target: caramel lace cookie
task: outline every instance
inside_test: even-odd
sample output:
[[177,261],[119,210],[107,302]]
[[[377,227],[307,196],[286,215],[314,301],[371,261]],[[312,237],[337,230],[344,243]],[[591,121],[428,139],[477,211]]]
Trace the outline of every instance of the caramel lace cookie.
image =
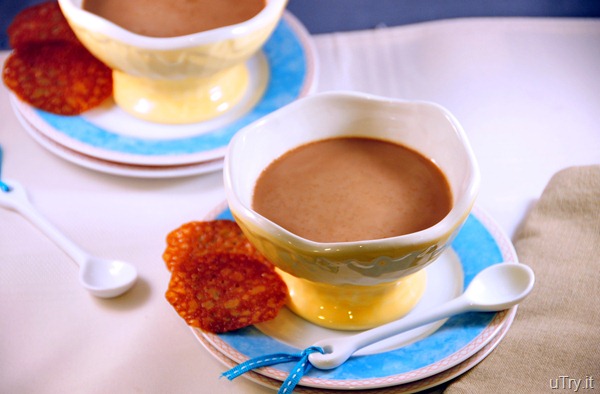
[[81,44],[68,24],[57,2],[51,1],[26,8],[17,15],[7,29],[10,44],[14,49],[5,62],[3,68],[2,76],[4,84],[22,100],[35,107],[51,113],[68,116],[76,115],[98,106],[113,94],[112,70],[94,56]]
[[167,247],[163,254],[163,258],[170,272],[181,262],[189,260],[206,253],[216,253],[223,252],[244,254],[252,257],[271,267],[271,263],[262,256],[247,239],[236,222],[229,220],[215,220],[211,221],[196,221],[185,224],[169,233],[167,237]]
[[7,34],[9,39],[9,43],[12,48],[17,48],[34,43],[57,41],[64,41],[76,44],[80,44],[69,25],[60,8],[56,1],[49,1],[28,7],[21,11],[13,20],[7,29]]
[[172,275],[166,295],[167,299],[177,312],[189,325],[213,333],[222,333],[274,319],[287,300],[287,287],[275,270],[254,257],[238,253],[205,253],[181,261],[173,267]]
[[15,49],[6,60],[3,71],[3,81],[19,98],[37,108],[60,115],[76,115],[99,105],[106,99],[112,95],[112,71],[88,52],[83,46],[71,44],[66,42],[50,42],[38,44],[31,44]]

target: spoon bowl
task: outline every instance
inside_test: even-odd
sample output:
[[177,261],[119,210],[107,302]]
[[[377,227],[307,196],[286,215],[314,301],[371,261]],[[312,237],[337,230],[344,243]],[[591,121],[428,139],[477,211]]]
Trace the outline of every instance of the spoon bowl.
[[99,258],[91,255],[84,264],[80,266],[79,279],[81,284],[92,294],[101,298],[110,298],[118,296],[126,292],[135,284],[137,277],[136,269],[130,264],[122,261],[105,259]]
[[497,311],[509,308],[522,301],[529,293],[532,290],[534,282],[534,274],[530,267],[522,264],[505,263],[493,265],[483,270],[475,276],[462,296],[471,301],[471,311]]
[[8,180],[1,184],[5,186],[0,191],[0,207],[8,208],[21,214],[34,224],[60,247],[68,255],[80,266],[79,278],[81,283],[92,295],[102,298],[113,298],[126,292],[134,285],[137,279],[137,272],[134,266],[126,262],[115,260],[104,259],[90,255],[63,234],[42,216],[29,201],[24,187],[16,181]]
[[323,348],[324,354],[316,352],[309,355],[308,360],[315,367],[321,369],[332,369],[342,364],[358,350],[362,348],[392,336],[438,320],[469,311],[482,311],[489,312],[507,309],[521,302],[532,290],[535,280],[533,270],[528,266],[518,263],[501,263],[487,267],[475,276],[463,294],[420,315],[408,315],[403,318],[349,337],[324,339],[312,345]]

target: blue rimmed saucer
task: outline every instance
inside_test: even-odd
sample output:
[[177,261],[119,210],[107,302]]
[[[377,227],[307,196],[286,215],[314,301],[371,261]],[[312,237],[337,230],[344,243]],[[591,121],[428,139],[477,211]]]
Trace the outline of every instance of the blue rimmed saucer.
[[[407,394],[419,392],[441,385],[463,374],[478,364],[490,354],[502,340],[510,328],[510,324],[504,324],[500,332],[481,349],[466,360],[456,365],[441,372],[426,378],[402,384],[380,388],[363,390],[359,389],[352,389],[352,394]],[[202,336],[196,336],[205,349],[210,353],[228,369],[235,367],[238,363],[234,361],[213,346],[207,339]],[[273,379],[254,371],[248,371],[243,376],[251,381],[272,389],[277,390],[281,387],[282,383],[280,380]],[[349,390],[337,389],[328,389],[326,390],[299,385],[294,389],[294,393],[301,394],[314,394],[326,392],[328,394],[347,394]]]
[[163,125],[140,120],[126,113],[109,100],[103,105],[79,116],[62,116],[48,113],[32,107],[13,96],[14,107],[29,124],[45,137],[66,148],[89,157],[116,163],[144,166],[171,166],[195,164],[222,159],[227,145],[235,133],[244,126],[312,91],[316,80],[316,55],[308,32],[292,14],[285,12],[284,16],[261,52],[247,62],[251,77],[251,85],[241,102],[225,114],[206,122],[182,125]]
[[[327,371],[313,369],[299,381],[302,387],[335,390],[366,390],[405,385],[424,387],[416,382],[432,382],[441,383],[443,376],[450,378],[466,371],[484,358],[501,340],[513,321],[516,312],[514,308],[496,313],[466,313],[429,326],[407,332],[366,348],[338,368]],[[428,286],[422,300],[411,313],[419,313],[420,309],[427,308],[453,298],[464,289],[478,272],[490,265],[517,261],[516,253],[510,241],[493,220],[477,207],[471,214],[449,250],[428,267]],[[351,334],[318,327],[298,317],[284,308],[277,318],[271,321],[232,332],[218,335],[203,332],[197,329],[191,330],[210,352],[227,365],[226,359],[236,364],[264,354],[298,352],[320,339]],[[256,374],[263,376],[265,381],[284,381],[294,364],[288,363],[255,370]],[[232,219],[227,207],[221,207],[208,219],[219,218]]]

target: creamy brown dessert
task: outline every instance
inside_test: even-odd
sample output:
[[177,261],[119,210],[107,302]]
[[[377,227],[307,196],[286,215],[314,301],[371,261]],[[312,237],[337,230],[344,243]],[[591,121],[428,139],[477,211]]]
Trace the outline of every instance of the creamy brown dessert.
[[393,237],[425,229],[440,221],[450,210],[452,205],[452,195],[448,182],[440,169],[430,160],[419,153],[395,143],[365,138],[337,138],[307,144],[286,153],[268,166],[260,176],[254,190],[253,207],[257,212],[288,230],[304,238],[319,242],[342,242]]
[[243,22],[257,15],[266,6],[266,0],[181,0],[177,1],[167,0],[84,0],[83,8],[108,20],[132,32],[142,35],[153,37],[173,37],[191,34]]

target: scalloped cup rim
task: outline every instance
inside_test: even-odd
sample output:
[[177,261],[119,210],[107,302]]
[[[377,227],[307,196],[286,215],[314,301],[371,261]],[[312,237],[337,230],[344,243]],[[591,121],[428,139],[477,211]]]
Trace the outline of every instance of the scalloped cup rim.
[[97,32],[121,41],[132,46],[154,50],[173,50],[204,45],[245,36],[250,32],[260,29],[271,22],[280,19],[276,16],[284,11],[287,0],[267,0],[266,6],[254,17],[241,23],[181,36],[169,37],[158,37],[144,36],[130,31],[108,20],[83,9],[75,5],[75,0],[57,0],[65,16],[72,23],[84,26],[86,30]]
[[[227,199],[231,210],[236,220],[247,220],[270,235],[282,239],[294,239],[296,247],[312,254],[328,255],[359,248],[364,252],[366,246],[374,249],[386,249],[418,244],[434,243],[450,234],[459,227],[471,211],[478,193],[480,178],[480,173],[475,157],[463,128],[449,111],[437,103],[421,100],[408,100],[388,98],[362,93],[347,91],[337,91],[316,94],[294,102],[258,120],[242,129],[234,136],[229,145],[225,156],[224,169],[224,180]],[[378,102],[428,106],[433,107],[442,112],[452,123],[469,159],[471,172],[468,184],[463,193],[463,198],[456,202],[448,214],[440,221],[432,226],[420,231],[393,237],[347,242],[319,242],[304,238],[293,233],[261,215],[245,204],[238,197],[231,176],[232,161],[230,152],[236,144],[263,123],[268,122],[270,118],[278,116],[289,111],[297,111],[296,106],[303,105],[306,101],[316,99],[327,99],[346,98],[362,100],[373,100]]]
[[237,221],[238,212],[243,211],[245,218],[254,218],[252,222],[267,233],[278,238],[292,238],[296,242],[295,246],[311,253],[326,256],[330,254],[337,254],[343,249],[347,251],[372,246],[378,249],[385,249],[393,247],[401,247],[410,245],[435,243],[455,229],[457,223],[461,223],[471,210],[473,204],[469,204],[467,209],[449,213],[445,218],[431,227],[417,232],[391,237],[356,241],[338,242],[319,242],[308,239],[295,234],[275,223],[253,210],[248,208],[242,203],[236,204],[229,200],[230,208]]

